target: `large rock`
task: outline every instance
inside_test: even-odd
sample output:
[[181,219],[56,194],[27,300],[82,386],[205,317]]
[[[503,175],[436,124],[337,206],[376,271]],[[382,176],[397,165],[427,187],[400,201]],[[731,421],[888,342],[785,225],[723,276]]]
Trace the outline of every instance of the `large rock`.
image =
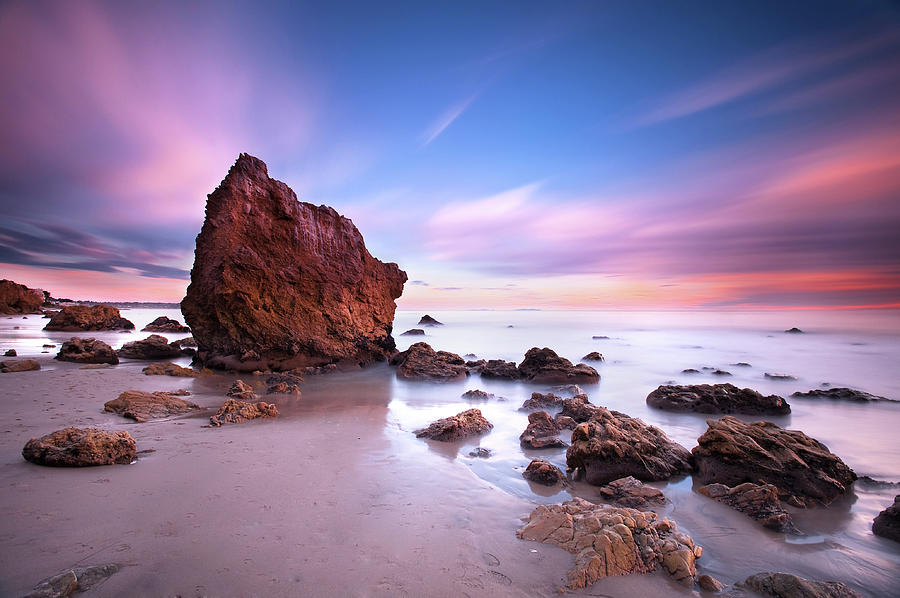
[[159,316],[154,320],[142,329],[142,331],[155,332],[173,333],[190,332],[190,328],[183,325],[178,321],[164,316]]
[[899,542],[900,542],[900,495],[896,495],[893,504],[882,511],[874,518],[872,529],[874,534]]
[[397,366],[396,375],[400,379],[446,381],[464,378],[469,374],[464,361],[459,355],[444,351],[435,351],[431,346],[424,342],[419,342],[412,345],[405,351],[396,354],[391,358],[390,363]]
[[545,459],[541,458],[537,458],[532,460],[523,472],[523,477],[528,480],[536,483],[548,486],[553,486],[560,483],[566,483],[565,474],[557,467]]
[[763,396],[758,392],[749,388],[740,389],[731,384],[712,384],[660,386],[648,395],[646,401],[649,406],[668,411],[716,414],[784,415],[790,414],[790,406],[782,397],[775,395]]
[[568,468],[582,473],[589,484],[602,485],[629,475],[643,481],[665,480],[674,475],[685,474],[691,471],[691,454],[682,446],[672,441],[658,428],[646,425],[642,420],[601,407],[597,407],[590,421],[579,424],[572,433],[572,443],[566,454]]
[[484,418],[480,410],[474,408],[462,412],[454,416],[437,420],[433,422],[426,428],[415,431],[416,436],[420,438],[424,437],[433,440],[448,442],[457,441],[469,437],[482,434],[491,430],[493,426],[488,420]]
[[659,506],[665,504],[666,498],[660,490],[651,486],[647,486],[631,476],[615,480],[600,488],[599,492],[604,499],[611,502],[617,506],[648,510],[654,505]]
[[28,441],[23,449],[22,454],[26,460],[41,465],[65,467],[74,467],[131,463],[136,455],[136,443],[129,433],[124,431],[112,432],[94,428],[81,429],[69,427],[38,438],[33,438]]
[[599,379],[599,375],[595,369],[585,364],[574,365],[568,360],[559,356],[551,349],[547,348],[539,349],[535,347],[527,351],[523,360],[518,366],[521,377],[531,382],[552,384],[557,383],[596,383]]
[[591,419],[601,408],[591,403],[586,394],[580,394],[570,398],[563,399],[563,407],[560,416],[569,417],[577,423],[585,422]]
[[723,484],[712,484],[703,486],[698,489],[699,493],[731,507],[757,520],[765,527],[779,532],[790,533],[797,533],[790,515],[783,507],[778,497],[778,489],[772,484],[754,484],[748,482],[731,488]]
[[533,392],[530,398],[523,402],[521,410],[528,411],[552,409],[561,409],[563,406],[564,398],[552,393],[543,393]]
[[253,402],[244,401],[233,398],[228,398],[215,415],[210,417],[210,425],[217,427],[226,424],[241,423],[248,420],[265,417],[275,417],[278,413],[276,406],[272,404],[261,401]]
[[116,413],[139,422],[167,417],[171,415],[186,413],[201,407],[192,402],[184,400],[172,393],[162,392],[146,392],[134,390],[128,390],[121,393],[117,398],[105,403],[104,411]]
[[195,377],[199,376],[198,372],[181,366],[171,362],[157,362],[143,368],[142,371],[145,375],[166,375],[176,377]]
[[104,342],[93,338],[73,337],[63,343],[55,359],[62,361],[91,364],[110,364],[114,365],[119,363],[119,359],[116,353],[111,346]]
[[531,449],[560,448],[568,445],[557,436],[562,431],[563,427],[553,419],[544,411],[538,411],[529,414],[528,418],[529,424],[520,436],[520,443],[523,447]]
[[31,289],[24,285],[18,284],[10,280],[0,280],[0,314],[22,314],[39,313],[44,300],[44,295],[42,291],[37,289]]
[[865,598],[841,582],[831,581],[822,582],[808,580],[791,574],[766,572],[752,575],[739,585],[749,589],[767,598]]
[[121,358],[144,360],[151,360],[166,359],[181,356],[182,352],[178,341],[170,343],[165,337],[159,335],[153,334],[144,339],[133,341],[126,343],[117,351],[117,355]]
[[76,305],[63,307],[60,311],[54,314],[44,329],[50,331],[97,331],[122,329],[131,330],[135,328],[134,324],[121,316],[118,308],[103,304],[89,306]]
[[265,164],[253,156],[241,154],[217,189],[208,196],[205,221],[196,242],[195,260],[187,293],[180,307],[199,345],[198,358],[207,365],[248,371],[271,369],[283,370],[340,362],[363,364],[383,359],[394,351],[395,343],[391,335],[396,299],[400,296],[407,276],[396,264],[380,262],[368,253],[361,235],[352,222],[329,207],[300,202],[287,184],[269,178]]
[[770,422],[747,423],[730,416],[725,416],[718,420],[707,420],[708,429],[698,440],[698,445],[692,451],[696,465],[695,478],[707,484],[716,483],[734,486],[748,482],[758,483],[764,482],[777,486],[779,499],[799,507],[828,504],[846,492],[858,476],[824,445],[800,431],[784,429]]
[[515,363],[497,359],[488,360],[477,369],[483,378],[501,379],[516,380],[522,377]]
[[0,372],[4,373],[8,373],[41,370],[40,364],[36,361],[31,359],[24,359],[22,360],[8,360],[0,362]]
[[875,402],[879,401],[898,402],[896,400],[871,394],[863,391],[842,387],[825,389],[816,389],[805,392],[795,392],[790,396],[804,398],[821,398],[857,402]]
[[426,314],[419,320],[418,325],[425,326],[442,326],[443,323],[430,316]]
[[701,556],[702,550],[689,536],[678,531],[675,523],[667,519],[659,521],[655,512],[593,504],[581,498],[574,498],[559,505],[540,505],[532,511],[525,526],[517,531],[517,537],[558,546],[575,555],[575,567],[568,572],[568,586],[572,589],[585,587],[604,577],[652,572],[661,566],[679,582],[692,586],[696,573],[695,560]]

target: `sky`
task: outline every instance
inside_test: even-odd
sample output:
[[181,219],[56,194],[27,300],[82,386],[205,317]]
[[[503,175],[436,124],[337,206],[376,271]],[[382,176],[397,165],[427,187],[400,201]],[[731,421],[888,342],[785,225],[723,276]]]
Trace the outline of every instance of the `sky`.
[[65,297],[117,301],[178,301],[184,296],[206,199],[242,151],[258,157],[305,202],[330,205],[354,221],[374,257],[398,263],[410,276],[398,306],[411,309],[659,309],[754,310],[900,307],[900,7],[889,1],[747,2],[112,2],[23,0],[0,3],[0,276]]

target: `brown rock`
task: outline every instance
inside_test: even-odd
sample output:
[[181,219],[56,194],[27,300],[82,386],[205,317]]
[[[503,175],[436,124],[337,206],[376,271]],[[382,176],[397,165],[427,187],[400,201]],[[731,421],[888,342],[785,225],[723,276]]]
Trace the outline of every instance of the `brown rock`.
[[297,396],[302,394],[300,385],[303,381],[302,375],[292,372],[286,372],[271,375],[266,379],[267,389],[267,394],[289,394]]
[[4,354],[5,357],[13,357],[17,356],[17,351],[14,349],[8,349]]
[[601,408],[589,402],[587,395],[582,394],[569,398],[563,399],[563,408],[559,415],[572,418],[575,422],[580,423],[590,420],[597,412]]
[[686,585],[693,585],[693,577],[696,573],[694,561],[702,555],[702,548],[694,543],[690,537],[677,531],[675,523],[667,519],[658,522],[656,512],[594,504],[580,498],[575,498],[560,505],[541,505],[532,511],[526,525],[517,531],[517,538],[551,544],[562,548],[576,556],[574,568],[568,572],[568,587],[574,589],[585,587],[604,577],[651,572],[662,566],[677,580]]
[[553,409],[561,409],[563,406],[564,399],[552,393],[541,394],[543,393],[533,392],[530,398],[523,402],[521,409],[527,411]]
[[719,483],[702,486],[698,489],[699,493],[731,507],[757,520],[766,528],[785,533],[799,533],[794,526],[791,516],[783,507],[778,497],[778,489],[772,484],[755,484],[747,482],[732,488]]
[[559,356],[552,350],[548,348],[539,349],[535,347],[528,350],[523,361],[517,366],[522,378],[531,382],[552,384],[557,383],[595,383],[599,381],[599,375],[595,369],[585,364],[574,365],[568,360]]
[[42,291],[37,289],[31,289],[24,285],[18,284],[10,280],[4,279],[0,281],[0,314],[21,314],[40,313],[42,305],[44,301],[44,295]]
[[523,477],[528,480],[537,483],[548,486],[553,486],[560,483],[566,483],[565,474],[557,467],[545,459],[541,458],[536,458],[531,461],[523,473]]
[[128,330],[134,329],[134,324],[121,316],[117,308],[103,304],[90,306],[74,305],[64,307],[58,312],[53,315],[43,330],[56,331],[96,331],[121,329]]
[[167,339],[159,335],[153,334],[144,339],[133,341],[126,343],[117,351],[117,355],[121,358],[125,358],[143,360],[151,360],[172,358],[181,356],[181,350],[180,345],[176,342],[169,343]]
[[414,336],[425,335],[425,331],[421,329],[412,328],[402,333],[401,332],[401,336]]
[[785,415],[790,413],[790,406],[782,397],[775,395],[763,396],[758,392],[748,388],[740,389],[731,384],[710,384],[676,386],[660,386],[648,395],[646,401],[651,407],[673,412],[692,412],[708,414],[730,414],[734,413],[754,415]]
[[600,488],[599,492],[604,499],[618,506],[648,510],[654,505],[664,505],[666,500],[662,492],[656,488],[650,486],[646,486],[640,481],[631,476],[618,479]]
[[697,578],[697,583],[702,590],[708,592],[720,592],[727,586],[718,580],[704,573]]
[[562,429],[550,416],[546,411],[539,411],[529,414],[528,419],[529,423],[525,430],[520,436],[520,442],[523,447],[531,449],[557,448],[566,446],[568,445],[557,436]]
[[589,353],[582,357],[582,361],[592,361],[603,362],[604,360],[603,355],[596,351],[594,351]]
[[395,263],[384,264],[371,256],[354,224],[331,208],[297,201],[295,193],[283,183],[269,178],[264,162],[242,153],[218,188],[208,198],[205,221],[196,243],[195,260],[182,310],[198,344],[198,358],[207,365],[247,371],[272,369],[285,370],[344,361],[361,364],[383,359],[396,349],[391,333],[396,299],[400,296],[407,276]]
[[446,381],[464,378],[468,373],[463,359],[458,355],[444,351],[435,351],[426,343],[420,342],[412,345],[405,351],[392,356],[390,363],[397,366],[396,375],[400,379]]
[[468,400],[488,400],[494,398],[495,395],[479,389],[472,389],[463,393],[461,397]]
[[880,401],[899,402],[895,400],[875,395],[862,391],[843,387],[825,389],[816,389],[805,392],[796,392],[792,393],[791,397],[812,398],[821,398],[857,402],[876,402]]
[[691,454],[682,446],[672,441],[660,430],[626,414],[598,407],[589,421],[579,424],[572,433],[572,443],[567,452],[567,464],[569,469],[583,473],[587,482],[596,485],[603,485],[619,478],[631,475],[642,481],[664,480],[674,475],[689,473],[691,469]]
[[171,415],[186,413],[194,409],[200,409],[198,405],[180,398],[171,393],[163,392],[146,392],[134,390],[129,390],[120,394],[116,399],[106,402],[104,406],[104,411],[116,413],[139,422],[167,417]]
[[102,341],[92,338],[73,337],[64,342],[55,359],[62,361],[93,364],[110,364],[114,365],[119,363],[119,359],[116,353],[109,345]]
[[426,314],[419,320],[418,325],[423,326],[442,326],[443,324],[431,316]]
[[75,567],[64,572],[43,580],[36,585],[32,591],[27,594],[22,598],[63,598],[75,593],[85,592],[95,585],[105,580],[120,570],[121,566],[115,563],[85,567]]
[[791,574],[766,572],[753,575],[749,577],[740,585],[768,598],[863,598],[862,595],[840,582],[830,581],[822,582],[808,580]]
[[479,371],[483,378],[496,379],[503,379],[516,380],[522,377],[515,363],[494,359],[485,362],[480,366]]
[[136,455],[136,442],[126,431],[112,432],[94,428],[82,429],[71,427],[56,431],[40,438],[33,438],[28,441],[22,451],[23,457],[30,462],[41,465],[65,467],[74,467],[131,463]]
[[190,332],[190,328],[183,325],[178,321],[164,316],[160,316],[154,320],[142,329],[141,331],[174,333],[185,332]]
[[243,401],[252,402],[259,398],[254,392],[252,386],[239,379],[234,382],[226,393],[227,396]]
[[250,402],[229,398],[225,402],[215,415],[210,417],[210,424],[217,427],[224,424],[237,423],[241,423],[247,420],[265,417],[275,417],[278,413],[275,405],[261,401],[257,402]]
[[894,498],[894,503],[878,514],[873,521],[872,529],[874,534],[900,543],[900,494]]
[[493,425],[485,419],[479,409],[470,409],[453,416],[437,420],[433,422],[426,428],[415,431],[416,436],[420,438],[424,437],[434,440],[450,442],[485,433],[492,429]]
[[699,445],[692,450],[696,465],[695,479],[707,484],[715,482],[733,487],[746,482],[774,484],[777,488],[779,498],[795,506],[827,505],[848,490],[857,475],[823,444],[799,431],[783,429],[775,424],[767,422],[745,423],[729,415],[717,420],[707,420],[708,429],[698,440]]
[[196,377],[200,374],[192,369],[183,367],[171,362],[157,362],[141,369],[145,375],[165,375],[177,377]]
[[23,360],[9,360],[0,362],[0,372],[6,373],[41,370],[40,365],[37,361],[29,359],[25,359]]

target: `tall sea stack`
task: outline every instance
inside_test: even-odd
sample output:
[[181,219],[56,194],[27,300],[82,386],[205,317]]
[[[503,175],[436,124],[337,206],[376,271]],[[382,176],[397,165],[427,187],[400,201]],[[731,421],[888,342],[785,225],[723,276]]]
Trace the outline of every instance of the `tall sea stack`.
[[383,263],[370,255],[355,225],[331,208],[298,201],[295,193],[285,183],[269,178],[264,162],[247,154],[241,154],[219,186],[208,198],[204,224],[197,238],[191,281],[180,307],[198,345],[198,359],[207,366],[248,371],[260,369],[282,370],[333,363],[364,364],[385,358],[396,347],[391,333],[396,304],[408,276],[394,263]]

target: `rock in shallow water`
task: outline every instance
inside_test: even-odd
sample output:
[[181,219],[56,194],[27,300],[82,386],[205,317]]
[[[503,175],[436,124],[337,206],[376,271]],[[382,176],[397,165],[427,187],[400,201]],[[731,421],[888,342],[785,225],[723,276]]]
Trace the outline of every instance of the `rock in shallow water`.
[[65,307],[53,315],[43,330],[54,331],[91,331],[114,330],[118,329],[131,330],[135,328],[134,324],[121,316],[117,308],[103,304],[89,306],[76,305]]
[[491,430],[493,426],[482,414],[479,409],[470,409],[453,416],[437,420],[433,422],[426,428],[414,431],[417,437],[423,437],[439,441],[450,442],[485,433]]
[[142,331],[175,333],[186,332],[190,332],[190,328],[183,325],[178,321],[164,316],[159,316],[142,329]]
[[72,337],[72,338],[64,342],[55,359],[62,361],[93,364],[109,364],[114,365],[119,363],[119,359],[116,353],[111,346],[102,341],[91,338]]
[[469,374],[464,361],[459,355],[444,351],[436,351],[429,345],[423,342],[419,342],[412,345],[405,351],[398,353],[391,357],[390,364],[397,366],[396,375],[400,379],[446,381],[464,378]]
[[666,501],[665,497],[659,489],[645,485],[640,481],[631,476],[617,479],[598,490],[603,498],[621,507],[627,507],[648,510],[654,505],[664,505]]
[[146,392],[134,390],[123,391],[116,399],[107,402],[104,406],[104,411],[116,413],[139,422],[143,422],[153,419],[163,418],[172,415],[185,413],[200,408],[198,405],[180,398],[171,393],[163,392]]
[[822,398],[858,402],[875,402],[879,401],[896,402],[900,402],[895,400],[871,394],[866,392],[844,387],[838,387],[826,389],[816,389],[805,392],[795,392],[790,396],[804,398]]
[[523,360],[518,366],[518,370],[522,378],[533,383],[545,383],[549,384],[566,383],[596,383],[599,379],[599,375],[595,369],[585,364],[573,365],[569,360],[559,356],[551,349],[533,347],[527,351]]
[[747,588],[767,598],[862,598],[864,597],[841,582],[831,581],[822,582],[808,580],[791,574],[766,572],[752,575],[739,585]]
[[692,412],[708,414],[730,414],[734,413],[756,415],[785,415],[790,413],[790,406],[782,397],[775,395],[763,396],[758,392],[748,388],[740,389],[731,384],[710,384],[677,386],[660,386],[646,397],[646,402],[649,406],[667,411],[684,412]]
[[248,420],[264,417],[274,417],[279,414],[275,405],[261,401],[257,402],[251,402],[228,398],[215,415],[210,417],[210,424],[217,427],[226,424],[241,423]]
[[198,377],[199,373],[189,368],[183,367],[171,362],[157,362],[143,368],[142,371],[145,375],[166,375],[176,377]]
[[778,497],[778,489],[772,484],[755,484],[747,482],[731,488],[723,484],[711,484],[698,488],[699,493],[731,507],[758,521],[766,528],[785,533],[799,533],[793,524],[791,516],[783,507]]
[[36,371],[41,369],[40,365],[37,361],[29,359],[25,359],[21,360],[8,360],[0,362],[0,372],[4,373],[8,373],[30,371]]
[[85,592],[95,585],[105,580],[120,570],[121,565],[112,563],[108,564],[85,567],[75,567],[64,572],[41,581],[34,588],[30,593],[26,594],[23,598],[63,598],[77,593]]
[[129,433],[124,431],[112,432],[94,428],[81,429],[69,427],[38,438],[31,438],[23,449],[22,454],[26,460],[41,465],[64,467],[76,467],[132,463],[136,455],[136,443]]
[[528,418],[529,424],[520,436],[520,443],[523,447],[531,449],[560,448],[568,446],[564,441],[558,438],[558,434],[562,431],[563,427],[557,422],[545,411],[538,411],[529,414]]
[[419,320],[418,325],[425,326],[442,326],[443,323],[430,316],[426,314]]
[[172,358],[181,356],[182,352],[179,342],[177,341],[171,343],[164,337],[159,335],[153,334],[144,339],[133,341],[126,343],[117,351],[117,355],[121,358],[125,358],[143,360],[151,360]]
[[553,486],[557,484],[566,482],[565,474],[557,467],[545,459],[541,458],[537,458],[532,460],[522,474],[525,479],[537,483],[548,486]]
[[872,527],[873,533],[879,536],[900,542],[900,495],[896,495],[893,504],[882,511],[875,517]]
[[515,362],[509,362],[497,359],[492,359],[485,362],[478,367],[477,370],[483,378],[494,379],[501,379],[516,380],[521,378],[521,374],[517,368]]

